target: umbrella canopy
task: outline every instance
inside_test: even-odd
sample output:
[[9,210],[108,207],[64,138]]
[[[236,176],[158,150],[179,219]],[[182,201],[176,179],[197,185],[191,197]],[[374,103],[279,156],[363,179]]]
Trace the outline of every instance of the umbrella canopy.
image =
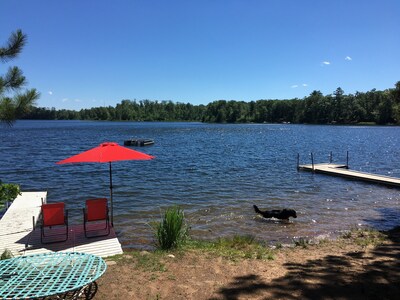
[[63,160],[57,162],[57,164],[76,163],[88,162],[99,163],[107,163],[116,161],[131,160],[149,160],[155,158],[147,154],[124,147],[112,142],[105,142],[96,147]]
[[155,158],[153,156],[121,146],[116,143],[110,142],[105,142],[96,147],[63,160],[60,161],[55,164],[80,163],[109,163],[110,185],[110,193],[111,215],[111,224],[113,224],[113,201],[112,170],[111,163],[116,161],[133,160],[150,160]]

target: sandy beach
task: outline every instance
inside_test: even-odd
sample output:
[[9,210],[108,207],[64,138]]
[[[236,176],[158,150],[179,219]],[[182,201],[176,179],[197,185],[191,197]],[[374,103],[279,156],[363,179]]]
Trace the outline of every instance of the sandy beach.
[[108,259],[109,266],[106,272],[98,281],[98,289],[94,299],[240,299],[399,299],[400,293],[400,227],[375,237],[377,233],[353,232],[334,241],[322,241],[317,244],[305,243],[301,245],[273,250],[273,259],[233,259],[216,255],[207,251],[191,250],[169,253],[127,252],[122,256]]

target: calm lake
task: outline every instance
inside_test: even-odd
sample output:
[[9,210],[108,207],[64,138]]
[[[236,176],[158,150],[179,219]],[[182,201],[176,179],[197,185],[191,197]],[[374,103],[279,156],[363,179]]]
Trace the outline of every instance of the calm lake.
[[[310,163],[310,152],[314,152],[316,162],[328,162],[332,150],[334,163],[346,163],[346,150],[350,154],[349,168],[386,175],[400,177],[400,127],[322,126],[279,124],[255,124],[237,125],[189,123],[99,122],[75,121],[18,121],[13,128],[0,127],[0,179],[7,183],[20,183],[23,191],[48,190],[48,202],[65,201],[74,222],[81,222],[81,212],[85,199],[92,197],[109,197],[109,183],[108,164],[81,164],[55,165],[57,161],[94,147],[105,141],[113,141],[123,145],[123,140],[133,137],[155,139],[155,145],[133,149],[157,156],[153,161],[130,161],[113,163],[114,205],[114,227],[124,247],[151,248],[153,243],[151,223],[158,220],[165,209],[177,204],[183,208],[193,237],[203,239],[209,239],[236,234],[249,234],[267,242],[290,242],[293,238],[332,235],[356,226],[370,226],[380,229],[388,229],[400,224],[400,189],[365,183],[305,172],[296,172],[297,152],[302,163]],[[286,223],[257,218],[253,210],[253,203],[264,209],[294,208],[297,212],[298,218]]]

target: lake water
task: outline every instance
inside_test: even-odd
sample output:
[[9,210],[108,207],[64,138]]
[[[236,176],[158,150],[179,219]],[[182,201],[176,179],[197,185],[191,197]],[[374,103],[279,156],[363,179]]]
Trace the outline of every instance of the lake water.
[[[400,224],[400,189],[393,188],[304,172],[296,172],[297,152],[302,163],[310,163],[310,152],[314,152],[316,162],[328,162],[330,150],[333,154],[335,163],[345,163],[347,150],[350,155],[349,168],[386,175],[400,177],[400,127],[373,127],[255,124],[235,125],[190,123],[95,122],[77,121],[18,121],[13,128],[2,127],[0,133],[0,179],[4,182],[20,183],[23,191],[38,190],[48,190],[48,202],[65,201],[74,222],[81,222],[81,212],[85,199],[92,197],[109,197],[109,185],[108,164],[80,164],[56,165],[55,162],[96,146],[105,141],[114,141],[120,143],[131,137],[153,138],[155,145],[135,149],[156,156],[153,161],[130,161],[113,163],[114,205],[114,226],[124,247],[151,248],[153,241],[151,223],[158,220],[165,209],[177,204],[183,208],[193,237],[203,239],[209,239],[236,234],[249,234],[268,242],[290,242],[293,238],[332,235],[355,226],[370,226],[380,229],[388,229]],[[294,208],[297,212],[298,218],[286,223],[258,218],[253,211],[253,203],[264,209]]]

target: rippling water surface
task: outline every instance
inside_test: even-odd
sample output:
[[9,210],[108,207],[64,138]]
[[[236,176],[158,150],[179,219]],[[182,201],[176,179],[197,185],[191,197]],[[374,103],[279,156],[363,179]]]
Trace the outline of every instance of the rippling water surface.
[[[2,127],[0,133],[0,179],[4,182],[13,182],[21,184],[23,190],[48,190],[48,201],[65,201],[75,222],[80,222],[81,208],[87,197],[109,197],[108,164],[82,164],[56,165],[55,162],[96,146],[105,141],[114,141],[120,143],[131,137],[153,138],[156,143],[152,146],[135,149],[156,156],[156,160],[117,162],[113,164],[114,202],[115,215],[114,224],[118,235],[125,247],[146,248],[151,247],[153,241],[150,223],[160,219],[161,211],[177,203],[183,208],[193,237],[206,239],[235,234],[250,234],[260,239],[272,242],[285,242],[297,237],[308,237],[333,234],[355,226],[371,226],[381,229],[387,229],[400,224],[400,189],[296,171],[297,152],[302,163],[310,163],[310,152],[315,153],[316,162],[328,162],[330,150],[334,156],[334,162],[345,163],[347,150],[350,154],[350,165],[352,169],[392,176],[400,177],[400,127],[367,127],[252,124],[244,125],[223,125],[192,123],[161,123],[58,121],[20,121],[12,128]],[[288,224],[256,217],[252,207],[253,203],[264,209],[294,208],[299,217]]]

